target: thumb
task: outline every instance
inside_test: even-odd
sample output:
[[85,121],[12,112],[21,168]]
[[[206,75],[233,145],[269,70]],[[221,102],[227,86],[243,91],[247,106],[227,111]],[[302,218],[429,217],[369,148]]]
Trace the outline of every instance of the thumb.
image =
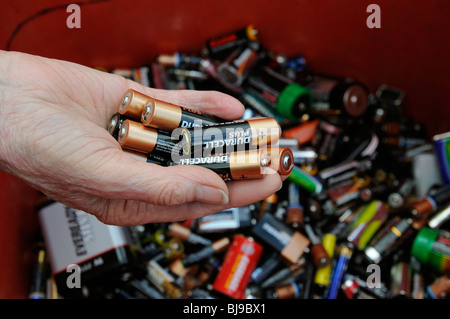
[[113,154],[108,160],[103,160],[103,166],[95,170],[93,180],[97,181],[99,186],[96,191],[98,196],[105,198],[136,200],[159,206],[168,206],[179,205],[192,202],[200,202],[214,204],[228,204],[228,186],[217,174],[205,168],[189,165],[165,167],[139,160],[124,151],[116,149]]

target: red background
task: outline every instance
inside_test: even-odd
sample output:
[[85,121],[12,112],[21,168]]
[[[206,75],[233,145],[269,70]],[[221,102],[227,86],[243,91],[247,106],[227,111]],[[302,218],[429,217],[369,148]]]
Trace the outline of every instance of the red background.
[[[81,7],[81,29],[68,29],[65,21],[71,13],[65,12],[70,0],[14,1],[3,1],[0,13],[0,48],[67,60],[94,67],[101,66],[106,68],[139,66],[153,61],[158,53],[178,51],[198,53],[207,38],[252,24],[260,31],[260,40],[269,49],[290,55],[304,54],[311,69],[320,72],[357,78],[374,91],[383,83],[406,91],[407,111],[415,120],[427,124],[430,135],[450,131],[448,94],[450,90],[449,45],[448,19],[450,15],[450,2],[445,0],[369,0],[305,0],[291,1],[219,0],[215,1],[197,0],[134,1],[116,0],[78,2]],[[32,208],[37,194],[13,176],[1,174],[0,255],[0,298],[26,298],[28,269],[25,261],[36,223]],[[381,9],[381,29],[369,29],[366,25],[367,5],[377,3]]]

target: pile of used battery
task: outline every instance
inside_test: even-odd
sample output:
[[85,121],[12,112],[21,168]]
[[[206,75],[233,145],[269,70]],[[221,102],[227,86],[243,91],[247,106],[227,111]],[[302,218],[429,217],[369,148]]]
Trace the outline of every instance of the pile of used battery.
[[31,276],[30,298],[129,298],[174,299],[226,298],[243,299],[295,298],[306,299],[406,298],[417,299],[431,298],[444,299],[450,295],[450,199],[449,156],[450,134],[443,133],[429,138],[425,126],[406,117],[404,91],[382,84],[376,92],[370,92],[364,84],[354,79],[318,74],[308,68],[304,55],[289,58],[282,54],[275,54],[260,44],[256,28],[248,27],[206,41],[203,51],[197,54],[171,53],[161,55],[148,65],[125,70],[109,70],[147,86],[166,89],[220,90],[238,98],[246,108],[243,118],[274,117],[284,130],[279,145],[293,150],[295,166],[281,189],[263,201],[215,213],[205,217],[173,223],[158,223],[129,227],[104,225],[89,214],[55,203],[38,208],[43,240],[37,247],[37,261]]

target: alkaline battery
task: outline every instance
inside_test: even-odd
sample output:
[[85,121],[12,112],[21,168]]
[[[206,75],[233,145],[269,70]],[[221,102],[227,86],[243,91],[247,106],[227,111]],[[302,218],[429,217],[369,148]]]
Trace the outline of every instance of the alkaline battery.
[[316,195],[320,193],[322,191],[323,187],[320,181],[314,176],[310,174],[296,165],[295,164],[288,178],[289,180],[297,185],[302,188],[307,190],[308,191],[312,194]]
[[233,241],[225,255],[223,263],[219,272],[217,275],[213,284],[213,289],[225,295],[235,299],[241,299],[246,297],[245,291],[250,280],[251,276],[257,265],[264,248],[251,237],[247,237],[243,235],[238,234],[234,236]]
[[249,72],[258,61],[259,52],[259,44],[255,42],[245,46],[239,47],[230,54],[225,61],[220,64],[217,69],[219,82],[226,87],[232,90],[240,89],[239,88]]
[[243,229],[249,227],[254,223],[254,219],[252,215],[252,211],[251,206],[247,206],[235,207],[228,209],[216,212],[212,214],[205,216],[196,219],[196,231],[200,233],[216,233],[229,231],[233,231]]
[[151,154],[146,154],[138,152],[132,152],[124,150],[129,154],[136,159],[166,166],[187,165],[193,165],[207,168],[218,174],[225,181],[263,178],[266,173],[267,175],[266,168],[270,166],[271,159],[261,150],[255,150],[235,152],[231,153],[198,158],[199,157],[189,158],[182,158],[174,162],[165,160],[166,161],[155,160],[155,156]]
[[363,115],[368,108],[368,89],[362,83],[348,79],[343,79],[320,75],[312,75],[309,82],[305,86],[311,91],[313,98],[313,102],[311,106],[311,112],[329,115],[342,115],[351,117],[359,117]]
[[166,163],[179,158],[190,155],[190,148],[188,144],[188,136],[185,128],[179,131],[179,135],[174,132],[170,135],[165,132],[159,131],[155,129],[146,127],[141,123],[130,120],[125,120],[122,124],[118,136],[118,141],[122,148],[147,154],[149,160]]
[[308,238],[299,232],[294,230],[277,219],[271,214],[265,213],[259,220],[257,224],[253,227],[252,232],[270,246],[279,252],[283,261],[289,264],[293,264],[297,263],[311,242]]
[[118,135],[120,131],[120,128],[124,121],[131,118],[127,116],[123,115],[122,115],[118,112],[116,112],[110,119],[107,125],[107,130],[116,140],[118,137]]
[[346,274],[349,264],[351,258],[353,254],[353,247],[348,243],[343,242],[337,248],[337,258],[334,262],[333,267],[331,278],[331,281],[326,294],[328,299],[337,299],[339,291],[340,290],[344,275]]
[[33,264],[30,276],[29,292],[28,299],[47,299],[47,287],[48,281],[50,277],[50,266],[48,260],[47,253],[43,242],[38,245],[36,253],[36,259]]
[[291,182],[288,186],[288,204],[286,208],[286,212],[285,223],[293,228],[298,229],[304,226],[304,209],[303,205],[301,205],[300,201],[300,197],[299,186]]
[[450,184],[450,132],[434,135],[433,138],[433,143],[441,174],[443,180],[445,184]]
[[349,232],[347,236],[347,240],[355,245],[355,248],[363,250],[374,235],[381,227],[388,218],[389,212],[387,205],[383,202],[378,200],[373,200],[369,203],[361,206],[358,210],[357,215],[349,226]]
[[199,261],[211,256],[214,254],[219,253],[223,251],[228,247],[230,243],[230,239],[228,237],[224,237],[222,238],[217,240],[211,243],[211,245],[204,248],[196,252],[186,256],[186,257],[181,260],[182,264],[186,267],[195,263],[199,262]]
[[390,193],[388,197],[388,204],[393,208],[398,208],[402,206],[405,202],[406,199],[412,192],[416,183],[416,181],[412,178],[405,178],[395,192]]
[[144,105],[142,109],[140,120],[145,126],[167,131],[172,131],[179,127],[186,128],[197,126],[205,126],[224,122],[224,120],[213,116],[207,115],[199,111],[180,106],[170,103],[155,99],[149,98],[147,102]]
[[332,123],[331,121],[322,119],[319,123],[316,130],[311,143],[316,150],[318,156],[317,161],[320,169],[329,165],[332,160],[335,153],[338,142],[342,132],[342,128],[336,124]]
[[176,52],[172,54],[160,54],[157,58],[157,62],[160,64],[164,66],[172,66],[177,68],[188,65],[192,65],[196,66],[200,65],[201,61],[204,60],[200,57]]
[[412,233],[412,220],[408,218],[409,219],[403,219],[398,216],[396,216],[387,223],[375,236],[371,241],[369,245],[364,252],[365,256],[370,262],[378,264],[387,256],[389,255],[403,243]]
[[432,229],[428,227],[423,227],[417,234],[413,242],[411,250],[411,255],[413,256],[422,263],[442,273],[450,273],[450,232],[443,229]]
[[172,237],[177,237],[189,243],[194,244],[200,244],[206,246],[211,245],[211,240],[201,236],[194,233],[187,227],[179,223],[173,223],[168,226],[168,235]]
[[251,42],[258,40],[258,30],[252,25],[248,25],[247,27],[243,28],[217,36],[207,40],[202,53],[212,59],[217,60],[223,60],[231,51],[240,46],[245,45]]
[[312,101],[311,91],[267,66],[266,67],[254,68],[247,77],[243,87],[244,91],[251,94],[269,106],[279,114],[285,118],[292,121],[306,120]]
[[214,124],[204,127],[195,127],[186,129],[188,133],[188,139],[191,146],[191,152],[196,157],[203,157],[219,153],[229,153],[235,151],[240,151],[254,149],[263,146],[269,146],[278,142],[281,133],[281,129],[277,121],[273,118],[251,118],[253,119],[240,120],[218,124]]
[[321,268],[326,266],[331,263],[331,259],[324,247],[322,242],[319,236],[315,232],[310,224],[305,224],[305,231],[307,235],[311,242],[310,251],[311,256],[314,264],[317,268]]
[[430,191],[426,197],[412,205],[412,214],[416,217],[425,217],[434,212],[442,205],[446,205],[446,204],[450,203],[450,184],[444,185]]
[[125,93],[122,98],[119,108],[118,112],[122,115],[126,116],[135,120],[139,120],[140,121],[143,108],[148,102],[152,100],[152,98],[133,89],[128,89]]

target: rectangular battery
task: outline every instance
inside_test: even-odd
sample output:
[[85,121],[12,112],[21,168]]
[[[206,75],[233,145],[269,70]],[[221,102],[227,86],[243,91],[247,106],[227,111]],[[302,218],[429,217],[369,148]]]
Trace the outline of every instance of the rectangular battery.
[[293,230],[270,214],[266,213],[259,219],[257,224],[253,227],[252,232],[277,251],[280,252],[282,259],[289,263],[295,264],[300,258],[305,250],[310,245],[310,240],[299,232]]
[[103,224],[94,216],[83,211],[71,208],[58,202],[55,202],[39,210],[39,219],[48,253],[52,272],[57,286],[58,292],[61,296],[69,296],[80,293],[78,287],[68,288],[69,276],[74,276],[74,271],[68,271],[69,265],[79,265],[79,281],[82,286],[87,286],[94,281],[99,281],[103,278],[109,278],[113,275],[118,275],[131,269],[135,256],[132,251],[137,245],[137,235],[132,227],[115,226]]

